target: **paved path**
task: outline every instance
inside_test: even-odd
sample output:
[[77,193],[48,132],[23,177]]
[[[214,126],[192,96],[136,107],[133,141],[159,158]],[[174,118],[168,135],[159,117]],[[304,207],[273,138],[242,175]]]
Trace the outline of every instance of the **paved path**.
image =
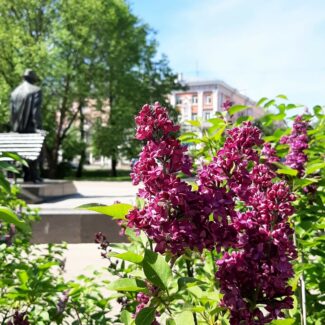
[[137,191],[137,187],[133,186],[131,182],[127,182],[87,181],[74,181],[74,184],[77,190],[78,194],[72,195],[65,198],[51,200],[47,202],[39,204],[34,204],[29,206],[39,208],[43,210],[50,210],[54,209],[59,210],[61,209],[70,210],[83,204],[94,203],[111,204],[118,200],[124,203],[133,203]]
[[[79,181],[74,181],[78,194],[59,200],[54,200],[40,204],[29,205],[32,207],[38,208],[45,211],[54,211],[59,213],[65,211],[71,211],[76,207],[85,204],[93,203],[112,204],[117,200],[126,203],[134,203],[135,196],[137,191],[136,187],[132,186],[131,182],[111,182]],[[66,279],[72,279],[81,274],[90,274],[92,270],[97,270],[108,265],[106,260],[100,257],[100,252],[97,244],[69,244],[66,256]]]

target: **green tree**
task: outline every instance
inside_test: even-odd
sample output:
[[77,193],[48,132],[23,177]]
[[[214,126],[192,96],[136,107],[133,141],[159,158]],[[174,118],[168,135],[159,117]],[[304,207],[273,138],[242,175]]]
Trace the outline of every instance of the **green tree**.
[[25,67],[32,67],[41,77],[44,96],[43,105],[44,128],[49,132],[46,141],[45,150],[51,177],[55,177],[57,173],[59,151],[70,129],[76,120],[80,120],[81,138],[83,133],[82,109],[89,98],[94,99],[99,110],[102,108],[104,102],[108,100],[110,105],[109,127],[116,137],[106,137],[105,146],[113,148],[104,154],[116,161],[118,147],[124,138],[124,130],[130,127],[129,121],[134,109],[144,102],[144,91],[149,91],[148,98],[160,99],[160,91],[165,95],[174,83],[174,77],[165,60],[155,62],[156,44],[151,31],[147,25],[140,22],[138,18],[132,14],[127,3],[122,0],[97,0],[91,1],[81,0],[28,0],[10,1],[0,0],[0,44],[3,49],[0,54],[0,84],[2,91],[0,100],[1,124],[5,130],[8,120],[8,100],[10,92],[19,82]]
[[[176,118],[178,114],[176,110],[169,105],[167,96],[173,90],[182,88],[182,85],[176,82],[176,76],[169,67],[166,57],[163,57],[159,60],[155,60],[156,52],[156,43],[151,41],[142,51],[143,56],[139,65],[125,78],[120,79],[116,78],[111,82],[115,90],[110,101],[110,114],[108,124],[103,126],[100,122],[96,125],[93,140],[94,147],[96,155],[101,155],[112,158],[112,175],[116,177],[116,164],[119,157],[123,156],[129,158],[136,157],[140,151],[141,147],[138,141],[134,141],[134,117],[141,108],[143,104],[147,103],[151,104],[157,101],[169,108],[170,113]],[[127,84],[127,87],[122,86]]]

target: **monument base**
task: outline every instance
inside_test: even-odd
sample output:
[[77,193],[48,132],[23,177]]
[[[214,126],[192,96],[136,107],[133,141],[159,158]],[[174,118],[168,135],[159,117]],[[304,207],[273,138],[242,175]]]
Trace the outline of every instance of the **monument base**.
[[41,220],[32,224],[32,243],[36,244],[55,243],[60,243],[64,242],[71,243],[94,243],[95,235],[96,233],[101,232],[107,236],[107,240],[112,243],[123,242],[127,242],[126,237],[119,234],[121,229],[117,222],[108,216],[85,210],[79,210],[53,209],[51,210],[41,210],[40,213]]
[[77,193],[76,187],[72,181],[62,180],[57,180],[45,179],[44,182],[35,184],[36,183],[26,183],[21,180],[18,180],[17,183],[21,188],[20,198],[24,199],[28,204],[35,203],[39,203],[51,199],[65,196],[75,194]]

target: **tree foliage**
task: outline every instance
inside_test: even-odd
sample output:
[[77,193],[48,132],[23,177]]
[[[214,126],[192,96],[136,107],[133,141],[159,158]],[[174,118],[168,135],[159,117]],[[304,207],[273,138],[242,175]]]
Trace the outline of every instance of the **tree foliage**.
[[[0,43],[2,50],[0,54],[0,84],[2,91],[0,95],[1,126],[3,130],[8,129],[9,106],[8,101],[10,92],[20,81],[20,77],[26,67],[31,67],[39,74],[44,95],[43,108],[44,128],[49,132],[46,141],[46,154],[52,176],[55,176],[61,146],[70,128],[79,117],[82,109],[90,99],[95,100],[97,109],[101,110],[107,99],[111,107],[107,141],[109,150],[103,149],[102,154],[115,158],[118,145],[124,140],[124,130],[130,126],[129,120],[136,106],[144,100],[144,92],[150,94],[150,98],[160,98],[166,95],[174,85],[175,76],[171,72],[165,59],[155,60],[157,46],[150,28],[139,20],[130,10],[128,4],[122,0],[109,0],[79,1],[75,0],[15,1],[0,0]],[[113,133],[119,134],[119,138],[109,136]]]

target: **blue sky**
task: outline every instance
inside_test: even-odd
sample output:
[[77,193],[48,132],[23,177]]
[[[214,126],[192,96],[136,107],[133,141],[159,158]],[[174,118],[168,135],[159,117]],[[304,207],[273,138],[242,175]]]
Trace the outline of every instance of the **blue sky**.
[[164,0],[129,0],[134,13],[156,30],[160,53],[166,54],[174,71],[182,74],[187,80],[200,79],[221,79],[255,100],[264,96],[271,97],[281,93],[286,94],[292,102],[306,105],[311,107],[317,104],[325,104],[325,0]]

